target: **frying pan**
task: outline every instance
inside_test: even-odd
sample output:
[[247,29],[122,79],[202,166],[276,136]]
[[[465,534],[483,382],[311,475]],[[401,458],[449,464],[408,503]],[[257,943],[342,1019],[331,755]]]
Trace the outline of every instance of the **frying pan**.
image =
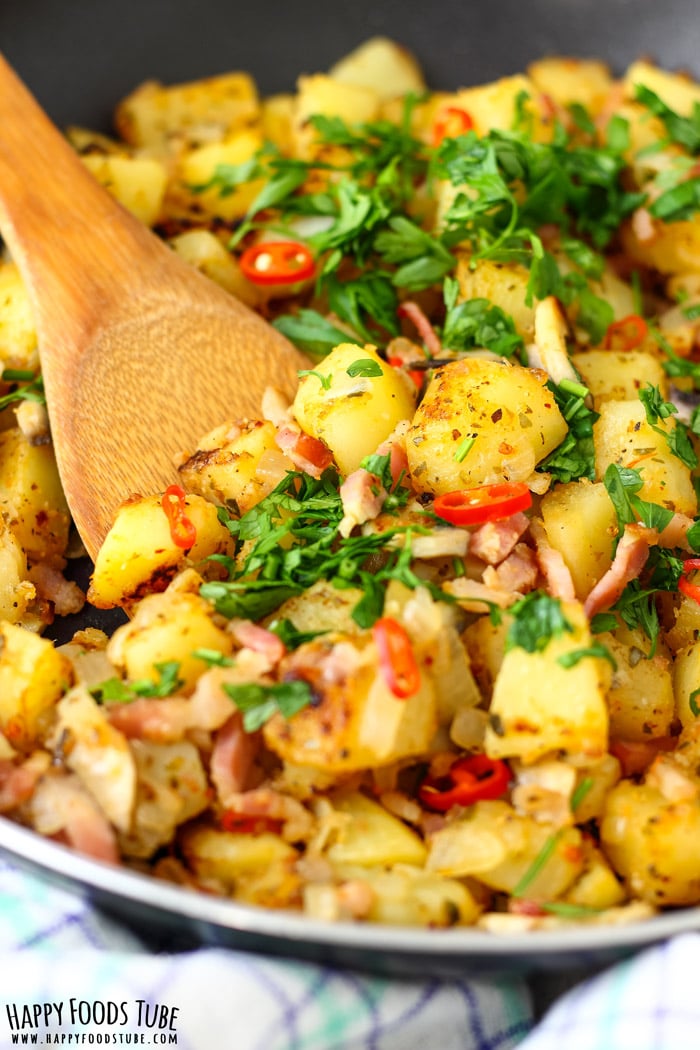
[[[651,56],[665,67],[700,73],[696,31],[700,31],[700,11],[693,0],[472,0],[350,0],[342,4],[327,0],[243,3],[227,0],[0,0],[0,47],[59,126],[73,122],[108,131],[114,103],[146,78],[175,82],[235,69],[251,70],[264,94],[292,89],[298,73],[321,71],[371,35],[387,34],[416,52],[431,86],[448,89],[483,82],[521,70],[532,60],[547,54],[602,57],[618,72],[639,55]],[[683,909],[628,927],[592,927],[496,938],[471,929],[436,931],[318,923],[299,916],[266,911],[194,893],[84,858],[9,822],[0,819],[0,848],[17,862],[81,893],[162,943],[222,943],[394,973],[494,972],[509,969],[557,968],[599,964],[684,930],[700,929],[700,909]],[[63,636],[86,624],[106,624],[94,610],[62,627]]]

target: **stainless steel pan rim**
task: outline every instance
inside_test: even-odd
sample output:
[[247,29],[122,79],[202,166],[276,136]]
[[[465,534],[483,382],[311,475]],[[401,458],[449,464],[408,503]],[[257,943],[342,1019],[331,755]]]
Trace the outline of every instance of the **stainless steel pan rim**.
[[292,945],[307,944],[366,952],[397,953],[403,956],[437,956],[455,960],[467,958],[529,960],[536,966],[538,956],[574,955],[638,949],[675,935],[700,929],[700,907],[668,912],[646,921],[614,926],[580,926],[557,930],[498,935],[470,928],[434,930],[383,925],[321,922],[296,913],[259,908],[175,886],[152,877],[92,860],[4,818],[0,820],[0,852],[85,889],[148,909],[154,915],[178,917],[189,924],[217,928],[222,936],[205,938],[220,943],[229,940],[235,947],[235,933],[286,940]]

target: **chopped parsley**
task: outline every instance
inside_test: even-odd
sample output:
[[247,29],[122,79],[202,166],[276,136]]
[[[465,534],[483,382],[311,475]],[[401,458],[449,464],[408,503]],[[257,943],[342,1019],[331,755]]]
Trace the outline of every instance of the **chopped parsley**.
[[590,658],[597,658],[604,659],[611,664],[613,670],[617,670],[617,663],[609,649],[600,642],[595,642],[590,647],[585,647],[562,654],[557,658],[557,662],[563,667],[567,669],[574,667],[583,659]]
[[558,385],[549,380],[548,385],[569,429],[567,435],[559,446],[550,453],[538,466],[538,471],[550,473],[555,480],[566,483],[581,478],[595,479],[595,456],[593,440],[593,425],[599,419],[599,414],[587,406],[586,402],[589,392],[585,386],[565,379]]
[[42,404],[46,403],[43,380],[41,375],[36,375],[33,371],[20,369],[4,369],[0,375],[0,379],[4,382],[21,384],[8,393],[0,397],[0,412],[13,403],[23,401],[32,401]]
[[223,683],[221,688],[242,713],[244,730],[249,733],[257,731],[276,714],[280,714],[288,720],[309,704],[312,699],[311,687],[306,681],[298,679],[268,685],[256,683],[235,684]]
[[116,677],[108,679],[90,689],[91,695],[100,703],[128,703],[140,697],[155,698],[165,698],[176,692],[183,685],[183,680],[179,677],[180,665],[178,661],[167,661],[154,664],[154,668],[158,674],[157,682],[150,679],[140,679],[126,682]]
[[513,618],[508,629],[505,646],[506,653],[517,646],[530,653],[541,652],[548,646],[552,639],[566,633],[572,633],[574,628],[566,616],[560,600],[540,591],[533,591],[513,604],[508,611]]
[[477,348],[484,348],[508,358],[515,354],[522,355],[525,349],[522,337],[517,333],[513,319],[500,308],[484,298],[479,298],[458,302],[459,286],[455,278],[445,278],[443,289],[446,313],[442,334],[442,345],[452,350],[465,351]]

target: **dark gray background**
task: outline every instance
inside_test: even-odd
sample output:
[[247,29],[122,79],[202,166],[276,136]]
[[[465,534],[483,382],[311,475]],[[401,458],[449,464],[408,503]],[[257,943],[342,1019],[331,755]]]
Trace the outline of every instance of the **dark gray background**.
[[378,32],[389,35],[413,49],[422,61],[432,87],[457,87],[520,70],[531,59],[550,53],[602,56],[618,69],[640,54],[652,55],[664,65],[700,70],[700,5],[697,0],[423,0],[290,0],[279,2],[229,0],[0,0],[0,47],[25,78],[56,121],[89,123],[107,127],[113,102],[147,76],[168,82],[239,68],[254,72],[264,93],[291,89],[299,72],[319,72],[361,41]]

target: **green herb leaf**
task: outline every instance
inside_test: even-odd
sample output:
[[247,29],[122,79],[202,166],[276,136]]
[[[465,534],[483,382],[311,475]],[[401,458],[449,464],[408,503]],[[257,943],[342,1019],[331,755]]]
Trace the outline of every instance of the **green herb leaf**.
[[352,378],[361,377],[377,378],[382,376],[383,372],[380,364],[376,361],[368,358],[353,361],[346,370],[346,374]]
[[311,309],[301,309],[295,314],[283,315],[272,321],[272,325],[300,349],[314,357],[323,357],[340,344],[345,342],[361,344],[361,340],[353,338],[346,332],[338,328],[316,311]]
[[279,712],[285,719],[290,719],[310,703],[312,699],[311,689],[308,682],[298,679],[269,685],[254,683],[238,684],[224,683],[221,688],[243,714],[243,728],[248,733],[255,732]]
[[562,654],[557,658],[557,662],[567,670],[577,665],[582,659],[589,658],[601,658],[607,660],[616,671],[617,663],[609,649],[601,643],[597,642],[590,646],[578,649]]
[[331,375],[325,375],[318,371],[311,369],[299,370],[297,374],[301,378],[307,376],[314,376],[320,382],[322,389],[326,390],[330,389],[332,377]]
[[564,614],[561,601],[543,592],[533,591],[513,604],[508,611],[514,617],[508,629],[505,647],[506,653],[517,646],[531,653],[543,651],[554,637],[573,632],[573,627]]
[[158,673],[158,680],[154,682],[150,679],[140,679],[126,682],[115,677],[107,680],[91,688],[90,692],[100,703],[118,702],[123,703],[130,702],[138,697],[161,698],[169,696],[182,686],[183,682],[179,676],[180,664],[176,661],[167,661],[154,664],[154,668]]

